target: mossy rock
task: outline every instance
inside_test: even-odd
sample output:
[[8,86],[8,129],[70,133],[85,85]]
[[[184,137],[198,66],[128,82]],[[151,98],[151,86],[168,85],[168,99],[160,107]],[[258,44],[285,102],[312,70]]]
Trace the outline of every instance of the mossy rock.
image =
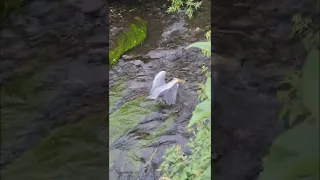
[[145,97],[140,97],[138,98],[133,100],[126,103],[109,116],[109,128],[110,132],[109,143],[111,144],[127,132],[132,129],[141,121],[147,116],[151,114],[153,112],[157,111],[157,109],[156,105],[152,105],[148,106],[149,105],[142,103],[145,101]]
[[64,180],[75,179],[80,180],[95,179],[100,180],[108,179],[106,170],[107,168],[108,151],[106,143],[107,143],[107,122],[104,122],[104,115],[96,115],[98,116],[89,117],[75,124],[65,126],[53,131],[44,141],[34,148],[28,151],[2,171],[1,176],[3,179],[10,180],[44,180],[42,179],[51,180]]
[[131,24],[130,25],[130,29],[126,32],[118,36],[117,39],[115,47],[111,48],[110,52],[109,53],[109,62],[111,66],[115,64],[117,62],[121,55],[140,44],[146,39],[147,35],[147,24],[145,21],[138,17],[135,18],[136,22]]
[[127,79],[126,77],[122,77],[121,79],[117,80],[117,81],[113,86],[109,87],[109,108],[111,109],[116,105],[126,92],[127,84],[126,85]]
[[[118,169],[122,172],[132,172],[133,179],[137,179],[139,172],[146,164],[146,162],[142,161],[141,158],[146,151],[150,151],[150,146],[156,143],[160,138],[163,135],[172,127],[174,119],[177,117],[177,114],[172,114],[165,119],[164,122],[151,122],[150,126],[157,127],[149,132],[147,136],[134,140],[133,144],[130,143],[130,147],[126,150],[122,150],[122,148],[116,149],[111,147],[109,151],[109,166],[111,169],[110,178],[118,178],[119,174],[117,174],[113,169]],[[113,120],[120,124],[117,126],[122,128],[117,128],[112,131],[112,125],[110,125],[110,136],[114,136],[109,138],[111,140],[110,143],[119,138],[121,134],[120,133],[115,135],[116,131],[120,131],[124,135],[130,130],[135,128],[139,122],[143,120],[146,116],[150,115],[152,111],[147,110],[157,110],[157,106],[147,107],[143,106],[143,98],[139,98],[130,102],[128,102],[124,108],[128,110],[124,115],[117,119],[118,115],[123,114],[123,110],[116,113]],[[128,126],[125,124],[121,125],[120,123],[125,121],[126,118],[130,125]],[[129,108],[133,106],[136,108]],[[144,110],[138,108],[144,108]],[[152,123],[156,123],[153,126]],[[150,161],[149,157],[147,161]],[[134,120],[137,119],[137,121]]]

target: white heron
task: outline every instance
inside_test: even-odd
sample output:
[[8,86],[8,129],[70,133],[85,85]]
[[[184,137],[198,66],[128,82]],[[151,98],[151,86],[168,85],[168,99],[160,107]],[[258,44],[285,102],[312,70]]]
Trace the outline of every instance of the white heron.
[[176,99],[177,93],[179,86],[179,84],[181,84],[185,83],[185,81],[177,78],[172,78],[174,79],[167,83],[166,84],[165,79],[166,71],[160,71],[155,77],[153,81],[152,87],[150,91],[150,95],[147,97],[150,99],[156,99],[162,95],[165,101],[168,105],[171,105],[176,103]]

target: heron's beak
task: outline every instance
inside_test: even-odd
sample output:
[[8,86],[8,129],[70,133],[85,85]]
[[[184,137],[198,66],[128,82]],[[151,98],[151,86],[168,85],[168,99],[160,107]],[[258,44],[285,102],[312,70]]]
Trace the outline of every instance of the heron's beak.
[[178,78],[178,82],[182,84],[186,83],[185,82],[185,80],[179,79]]

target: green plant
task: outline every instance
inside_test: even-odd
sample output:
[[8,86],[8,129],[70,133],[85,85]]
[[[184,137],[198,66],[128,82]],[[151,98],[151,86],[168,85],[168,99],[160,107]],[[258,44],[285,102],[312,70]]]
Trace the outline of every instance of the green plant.
[[167,12],[171,13],[176,12],[180,12],[183,7],[187,8],[186,9],[186,15],[190,18],[192,18],[194,13],[194,11],[198,9],[202,3],[202,1],[198,2],[194,2],[194,0],[170,0],[172,3],[170,7],[168,8]]
[[109,61],[110,65],[114,65],[118,60],[122,54],[131,49],[135,47],[143,42],[147,36],[147,26],[145,21],[138,17],[136,17],[136,23],[130,24],[130,30],[126,32],[118,37],[117,40],[115,47],[110,50],[109,55]]
[[[270,149],[270,153],[263,159],[264,167],[264,171],[259,175],[259,180],[268,180],[272,179],[287,180],[293,180],[306,178],[309,179],[319,179],[319,141],[319,47],[314,42],[304,43],[308,41],[305,38],[309,35],[305,34],[301,37],[306,48],[309,52],[301,72],[294,73],[283,81],[292,85],[292,87],[286,92],[279,92],[282,102],[286,102],[279,116],[282,119],[286,113],[290,110],[290,116],[289,121],[291,125],[298,115],[305,115],[303,121],[292,127],[279,136],[273,143]],[[294,17],[294,23],[297,22],[297,17]],[[297,28],[298,32],[302,32],[301,28]],[[288,96],[293,93],[297,96]]]
[[[192,117],[188,125],[189,131],[194,134],[194,138],[191,138],[187,144],[187,145],[193,149],[191,155],[184,155],[181,145],[175,145],[167,149],[163,157],[165,160],[160,166],[158,170],[162,172],[162,180],[194,180],[192,179],[201,180],[207,180],[211,178],[211,80],[210,73],[205,71],[209,68],[203,68],[203,72],[206,72],[207,79],[203,89],[204,96],[193,112]],[[207,56],[210,54],[211,48],[211,40],[206,42],[199,42],[191,44],[189,47],[196,47],[208,51]]]

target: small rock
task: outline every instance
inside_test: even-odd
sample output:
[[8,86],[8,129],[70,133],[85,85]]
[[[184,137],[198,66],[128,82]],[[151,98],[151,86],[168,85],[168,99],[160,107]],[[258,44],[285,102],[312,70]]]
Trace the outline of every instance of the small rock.
[[133,58],[133,56],[126,55],[122,55],[122,57],[125,61],[126,60]]
[[196,42],[197,40],[197,38],[193,38],[195,37],[191,38],[190,37],[190,42]]
[[143,63],[143,61],[139,60],[135,60],[131,61],[131,63],[137,66],[141,66]]
[[144,64],[143,67],[144,70],[151,69],[152,67],[152,65],[148,64]]
[[195,33],[199,33],[204,31],[204,30],[198,27],[195,29]]

